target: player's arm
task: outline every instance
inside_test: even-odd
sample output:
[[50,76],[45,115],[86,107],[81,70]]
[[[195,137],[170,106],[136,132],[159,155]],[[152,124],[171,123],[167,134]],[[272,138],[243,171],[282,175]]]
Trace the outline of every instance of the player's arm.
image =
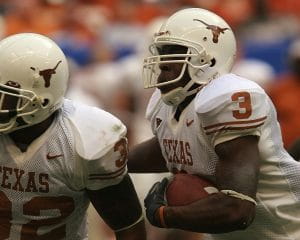
[[141,240],[146,239],[145,223],[143,219],[142,210],[139,200],[131,180],[128,173],[119,184],[110,186],[99,190],[90,190],[86,189],[88,195],[91,202],[98,213],[107,224],[110,228],[114,230],[117,240]]
[[143,173],[168,172],[168,170],[166,166],[166,163],[163,157],[159,143],[157,137],[154,137],[150,139],[137,145],[131,149],[130,149],[128,157],[128,171],[131,173]]
[[[218,189],[227,193],[220,192],[213,194],[201,200],[195,202],[189,205],[177,207],[164,207],[162,213],[158,210],[154,211],[154,224],[162,226],[162,220],[164,220],[165,227],[174,228],[197,232],[216,233],[223,233],[247,228],[253,220],[255,215],[255,197],[257,185],[259,156],[258,145],[258,140],[256,136],[244,136],[217,145],[215,149],[220,159],[216,172],[217,184]],[[149,219],[149,211],[147,215]],[[230,190],[235,192],[226,191]]]
[[116,240],[142,240],[146,239],[144,220],[141,205],[134,187],[130,178],[127,172],[127,162],[128,146],[127,139],[124,137],[125,133],[124,128],[116,128],[122,131],[120,133],[116,132],[106,139],[105,144],[99,143],[100,146],[98,151],[92,155],[98,157],[89,157],[88,152],[84,151],[86,158],[78,155],[76,164],[76,175],[78,179],[78,188],[81,189],[81,185],[98,213],[110,228],[115,232]]

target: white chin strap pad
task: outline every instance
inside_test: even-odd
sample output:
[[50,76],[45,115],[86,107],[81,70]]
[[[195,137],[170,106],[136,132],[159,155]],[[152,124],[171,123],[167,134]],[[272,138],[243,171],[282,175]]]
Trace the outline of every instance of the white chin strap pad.
[[162,94],[162,99],[165,104],[175,106],[179,105],[185,98],[186,96],[184,89],[181,87],[179,87],[172,90],[165,94]]
[[196,88],[192,90],[188,91],[195,82],[191,80],[183,87],[179,87],[172,90],[165,94],[162,94],[162,99],[165,104],[174,106],[178,106],[186,97],[191,95],[199,91],[204,85],[200,86],[200,88]]

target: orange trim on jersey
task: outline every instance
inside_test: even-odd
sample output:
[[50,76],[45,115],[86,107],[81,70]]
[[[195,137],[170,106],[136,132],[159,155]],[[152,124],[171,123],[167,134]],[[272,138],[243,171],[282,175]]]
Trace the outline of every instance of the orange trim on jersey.
[[265,123],[263,122],[261,123],[256,125],[244,127],[227,127],[225,126],[219,129],[214,130],[209,132],[206,132],[206,135],[210,135],[210,134],[225,130],[243,130],[255,128],[263,125]]
[[121,168],[116,171],[110,173],[100,174],[90,174],[88,178],[89,180],[102,179],[108,179],[115,178],[123,174],[126,168],[125,169],[126,165],[125,163],[122,168]]
[[205,130],[221,126],[225,125],[224,126],[228,125],[237,124],[243,124],[254,123],[265,120],[267,117],[268,116],[264,116],[264,117],[257,119],[245,121],[237,121],[225,122],[212,125],[211,125],[204,127],[204,131]]
[[164,217],[164,210],[165,206],[161,206],[159,209],[159,216],[160,222],[162,226],[162,227],[167,228],[167,227]]

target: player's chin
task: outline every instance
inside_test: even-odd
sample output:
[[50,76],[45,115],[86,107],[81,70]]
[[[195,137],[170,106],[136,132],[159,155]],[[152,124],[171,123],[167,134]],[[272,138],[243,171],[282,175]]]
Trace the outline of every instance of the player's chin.
[[166,94],[172,90],[173,90],[173,88],[165,86],[160,86],[162,87],[158,87],[158,88],[163,96],[163,94]]

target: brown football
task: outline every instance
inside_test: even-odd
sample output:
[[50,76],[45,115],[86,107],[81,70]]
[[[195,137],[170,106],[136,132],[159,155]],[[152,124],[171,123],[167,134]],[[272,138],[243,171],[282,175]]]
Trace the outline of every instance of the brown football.
[[166,196],[167,202],[169,206],[181,206],[189,204],[206,197],[210,194],[218,191],[216,187],[209,181],[196,175],[179,173],[174,175],[171,179],[167,187],[166,192]]

